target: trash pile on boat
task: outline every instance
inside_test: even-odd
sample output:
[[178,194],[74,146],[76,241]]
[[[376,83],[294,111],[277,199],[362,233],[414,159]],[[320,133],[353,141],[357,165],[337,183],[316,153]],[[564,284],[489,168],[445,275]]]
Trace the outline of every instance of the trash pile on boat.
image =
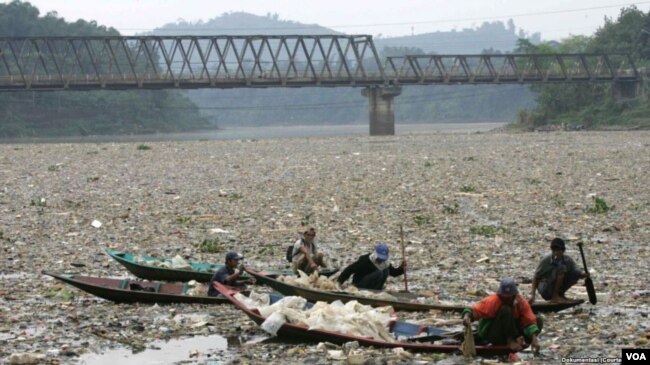
[[195,280],[193,280],[186,283],[189,287],[185,294],[187,295],[194,296],[205,296],[208,291],[208,284],[204,284],[200,283]]
[[335,279],[319,275],[316,271],[310,274],[307,274],[300,270],[298,270],[298,276],[279,276],[277,280],[288,284],[305,288],[312,289],[330,291],[344,291],[351,295],[360,296],[377,299],[388,300],[397,300],[396,297],[386,292],[375,292],[359,289],[351,284],[342,288]]
[[345,334],[372,338],[385,341],[395,341],[394,337],[389,331],[389,323],[391,319],[392,307],[388,306],[375,308],[361,304],[356,301],[350,301],[344,304],[340,301],[335,301],[331,303],[317,302],[310,308],[306,308],[307,300],[301,297],[293,296],[285,297],[270,305],[270,295],[252,292],[248,297],[240,293],[236,294],[235,298],[251,309],[256,308],[266,319],[260,327],[274,336],[284,323],[304,325],[310,329],[330,330]]
[[179,255],[174,256],[171,260],[154,260],[148,259],[140,255],[135,255],[133,260],[135,263],[144,265],[164,268],[181,269],[191,269],[191,265],[184,259]]
[[328,277],[322,276],[316,271],[310,274],[306,274],[306,273],[298,269],[298,275],[294,275],[290,276],[285,275],[279,276],[277,280],[288,284],[305,288],[320,290],[341,290],[337,282]]

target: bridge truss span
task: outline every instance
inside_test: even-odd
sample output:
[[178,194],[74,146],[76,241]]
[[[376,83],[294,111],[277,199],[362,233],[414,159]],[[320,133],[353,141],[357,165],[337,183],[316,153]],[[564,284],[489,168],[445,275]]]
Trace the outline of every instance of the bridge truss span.
[[376,85],[384,82],[383,69],[371,37],[367,35],[291,35],[261,36],[176,36],[54,37],[0,38],[0,89],[10,90],[23,89],[39,90],[68,89],[72,90],[145,88],[150,89],[173,88],[190,89],[199,88],[334,86]]
[[622,82],[626,81],[637,82],[640,76],[631,57],[626,54],[484,54],[480,55],[411,55],[386,58],[385,73],[390,76],[392,84],[481,84],[526,83],[573,82]]
[[614,84],[613,93],[617,99],[633,98],[644,92],[643,77],[628,54],[492,54],[470,55],[408,55],[380,60],[371,35],[299,35],[189,36],[32,37],[0,37],[0,91],[17,92],[21,91],[163,89],[305,87],[361,87],[362,94],[369,99],[370,135],[392,135],[395,131],[393,99],[400,95],[402,85],[472,84],[610,82]]
[[568,82],[636,82],[641,78],[630,56],[625,54],[494,54],[472,55],[411,55],[388,58],[381,62],[370,35],[266,35],[225,36],[137,36],[87,37],[0,37],[0,90],[54,90],[133,89],[194,88],[359,86],[382,87],[413,84],[478,84]]

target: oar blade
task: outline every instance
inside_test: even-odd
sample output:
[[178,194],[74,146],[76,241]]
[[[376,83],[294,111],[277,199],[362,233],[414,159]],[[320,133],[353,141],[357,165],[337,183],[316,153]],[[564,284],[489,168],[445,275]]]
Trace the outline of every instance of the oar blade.
[[[597,302],[596,294],[593,282],[590,276],[586,276],[588,277],[585,280],[585,286],[588,294],[589,300],[589,302],[594,306]],[[583,264],[584,270],[585,268],[585,273],[589,273],[588,271],[586,262],[583,249],[583,244],[582,242],[578,242],[577,244],[579,248]]]
[[593,282],[591,278],[588,276],[585,280],[585,286],[588,294],[589,302],[593,305],[597,304],[597,299],[595,290]]

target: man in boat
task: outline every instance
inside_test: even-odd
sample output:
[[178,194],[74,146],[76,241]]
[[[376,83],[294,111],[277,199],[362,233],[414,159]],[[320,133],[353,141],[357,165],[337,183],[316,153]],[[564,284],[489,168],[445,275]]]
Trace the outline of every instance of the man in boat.
[[214,288],[213,283],[216,281],[225,285],[236,287],[245,287],[245,284],[250,283],[254,283],[254,278],[248,278],[248,279],[240,277],[244,273],[245,267],[240,262],[244,257],[236,252],[227,252],[225,260],[225,265],[215,272],[210,282],[208,292],[208,296],[216,296],[220,293]]
[[318,252],[314,241],[316,233],[315,228],[310,228],[304,232],[301,238],[294,243],[292,254],[292,266],[295,273],[299,270],[309,274],[317,270],[319,266],[325,268],[324,255],[320,252]]
[[353,276],[352,281],[353,285],[360,289],[369,289],[382,290],[389,275],[395,277],[403,274],[407,263],[403,260],[400,267],[396,268],[389,262],[389,247],[384,243],[377,243],[372,253],[361,255],[357,260],[342,271],[337,280],[339,284],[343,284],[350,276]]
[[472,321],[479,320],[478,329],[478,334],[481,339],[494,345],[507,345],[514,353],[523,349],[526,343],[529,343],[535,352],[539,351],[538,335],[542,327],[541,318],[537,318],[527,300],[520,293],[513,278],[503,278],[500,283],[498,290],[462,312],[463,321],[468,326]]
[[550,244],[551,254],[542,259],[535,272],[532,285],[532,291],[528,302],[532,305],[535,300],[537,290],[543,298],[553,303],[564,303],[571,302],[571,299],[566,298],[565,294],[568,289],[578,282],[579,279],[588,277],[588,273],[583,272],[577,268],[575,262],[568,256],[564,255],[565,249],[565,242],[560,238],[554,238]]

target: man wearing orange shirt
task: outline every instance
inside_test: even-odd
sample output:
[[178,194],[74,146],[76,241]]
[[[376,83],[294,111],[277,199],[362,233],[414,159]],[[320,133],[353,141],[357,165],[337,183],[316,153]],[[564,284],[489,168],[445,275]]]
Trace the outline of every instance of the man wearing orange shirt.
[[540,351],[537,336],[541,330],[542,324],[534,314],[528,301],[520,294],[515,281],[511,278],[503,278],[497,291],[463,311],[462,317],[465,324],[469,324],[475,320],[479,320],[478,333],[481,339],[494,345],[507,345],[514,353],[523,349],[528,342],[535,352]]

